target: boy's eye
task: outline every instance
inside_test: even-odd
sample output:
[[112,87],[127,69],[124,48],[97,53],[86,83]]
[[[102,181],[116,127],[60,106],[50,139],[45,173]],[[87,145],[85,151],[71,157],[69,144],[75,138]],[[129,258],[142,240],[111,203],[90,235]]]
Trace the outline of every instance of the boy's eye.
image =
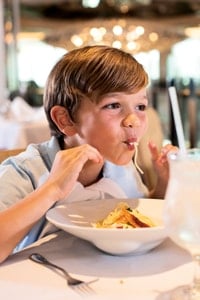
[[146,109],[146,105],[142,104],[140,105],[139,105],[135,108],[140,111],[145,111]]
[[106,105],[102,108],[109,109],[117,109],[121,107],[122,106],[118,103],[111,103]]

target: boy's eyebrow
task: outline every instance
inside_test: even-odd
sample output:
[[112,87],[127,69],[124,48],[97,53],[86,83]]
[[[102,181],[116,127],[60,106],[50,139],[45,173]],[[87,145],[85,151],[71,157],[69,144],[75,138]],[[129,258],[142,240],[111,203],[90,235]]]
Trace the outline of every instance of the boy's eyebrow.
[[[119,96],[119,95],[123,93],[119,92],[112,92],[114,93],[109,93],[104,95],[101,97],[101,101],[100,102],[104,99],[106,98],[110,98]],[[140,98],[142,100],[148,100],[148,96],[145,94],[143,95],[138,96],[138,98]],[[124,94],[131,95],[131,93],[130,93],[126,93]]]
[[122,93],[116,92],[114,92],[112,93],[105,94],[101,96],[98,102],[99,104],[103,102],[106,98],[109,98],[116,97]]
[[113,97],[117,96],[121,94],[120,92],[111,92],[113,93],[109,93],[102,96],[102,99],[105,98],[109,97],[107,98],[112,97]]

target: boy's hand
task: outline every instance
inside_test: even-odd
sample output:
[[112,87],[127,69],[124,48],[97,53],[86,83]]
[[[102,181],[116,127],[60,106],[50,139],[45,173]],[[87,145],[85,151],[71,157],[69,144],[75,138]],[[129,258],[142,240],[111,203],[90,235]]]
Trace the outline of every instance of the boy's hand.
[[96,148],[86,144],[80,146],[57,152],[49,177],[46,183],[50,185],[56,195],[57,200],[61,199],[69,194],[73,188],[75,183],[76,182],[83,167],[87,161],[92,161],[98,164],[103,164],[103,158]]
[[168,144],[163,147],[159,153],[157,146],[152,142],[149,142],[149,147],[150,153],[151,151],[153,165],[158,177],[157,183],[157,187],[154,189],[156,190],[160,189],[159,193],[163,195],[161,196],[164,196],[166,189],[169,177],[169,166],[167,157],[168,153],[176,151],[178,151],[178,147]]

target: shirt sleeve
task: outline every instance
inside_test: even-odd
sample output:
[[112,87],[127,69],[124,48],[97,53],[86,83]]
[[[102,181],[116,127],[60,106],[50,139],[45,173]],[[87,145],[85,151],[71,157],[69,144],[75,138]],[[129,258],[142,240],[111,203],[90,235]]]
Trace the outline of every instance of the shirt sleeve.
[[22,199],[28,194],[37,188],[47,177],[49,173],[43,161],[41,156],[35,151],[31,153],[24,152],[17,156],[9,158],[3,162],[0,166],[0,210],[3,210]]

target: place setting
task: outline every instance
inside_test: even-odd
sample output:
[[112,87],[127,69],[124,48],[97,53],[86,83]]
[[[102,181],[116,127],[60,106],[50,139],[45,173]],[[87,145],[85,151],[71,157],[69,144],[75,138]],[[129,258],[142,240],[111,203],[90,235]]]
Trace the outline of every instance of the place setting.
[[[166,282],[169,275],[175,280],[180,273],[184,264],[190,270],[182,281],[187,282],[191,269],[190,265],[191,259],[187,252],[178,247],[167,237],[167,233],[163,223],[163,215],[164,201],[157,199],[106,199],[102,200],[90,200],[67,204],[53,208],[47,213],[47,219],[56,226],[57,231],[43,238],[22,251],[13,255],[3,264],[4,270],[0,270],[0,278],[2,272],[5,281],[15,281],[14,290],[19,291],[22,281],[32,292],[35,297],[41,294],[40,288],[43,284],[45,289],[50,289],[55,297],[58,288],[60,289],[57,299],[61,299],[59,294],[65,290],[69,296],[75,293],[77,298],[83,295],[68,286],[63,274],[52,269],[30,260],[34,253],[44,256],[48,261],[61,267],[76,279],[91,282],[90,287],[94,293],[87,293],[84,297],[92,297],[92,299],[117,299],[123,296],[131,300],[133,294],[137,294],[139,299],[155,299],[168,289]],[[137,210],[147,223],[152,221],[153,227],[121,228],[98,228],[98,222],[106,218],[121,203],[128,203],[128,209]],[[168,284],[170,290],[173,286],[172,280]],[[16,275],[12,271],[14,266],[16,270]],[[2,293],[7,289],[5,284]]]

